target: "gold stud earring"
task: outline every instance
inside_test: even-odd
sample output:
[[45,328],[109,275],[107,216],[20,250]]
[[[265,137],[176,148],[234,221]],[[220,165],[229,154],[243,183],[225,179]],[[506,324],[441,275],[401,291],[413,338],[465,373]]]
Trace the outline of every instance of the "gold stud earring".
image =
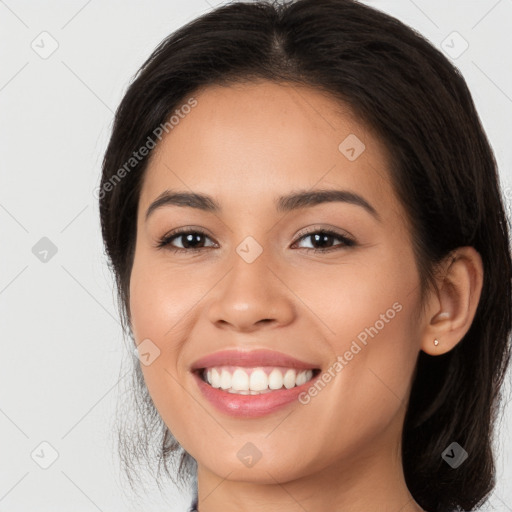
[[434,339],[434,345],[437,346],[439,345],[439,341],[436,339]]

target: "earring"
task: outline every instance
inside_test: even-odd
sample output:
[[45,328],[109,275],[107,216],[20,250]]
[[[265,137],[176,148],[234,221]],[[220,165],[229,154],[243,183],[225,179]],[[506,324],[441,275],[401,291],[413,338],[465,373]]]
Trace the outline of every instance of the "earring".
[[434,342],[433,342],[435,346],[438,346],[439,345],[439,341],[436,339],[434,339]]

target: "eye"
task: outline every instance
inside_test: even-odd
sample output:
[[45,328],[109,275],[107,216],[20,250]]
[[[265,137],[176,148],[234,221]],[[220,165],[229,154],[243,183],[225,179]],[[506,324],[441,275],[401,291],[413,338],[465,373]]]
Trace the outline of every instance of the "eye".
[[[184,252],[199,251],[205,247],[201,247],[202,242],[202,238],[209,238],[205,232],[196,228],[192,230],[190,229],[182,228],[162,237],[157,244],[157,248],[161,248],[169,246],[175,252]],[[182,247],[176,247],[171,244],[176,239],[182,239]]]
[[[298,243],[302,240],[311,239],[312,243],[320,246],[320,248],[315,248],[305,247],[306,250],[311,250],[315,252],[327,252],[341,249],[345,247],[351,247],[356,245],[355,240],[349,236],[340,234],[330,230],[316,230],[302,235],[294,245]],[[334,239],[341,240],[342,243],[337,245],[332,246],[331,243]]]
[[[197,228],[191,229],[182,228],[166,235],[159,240],[156,246],[158,248],[168,247],[175,252],[195,252],[208,247],[204,245],[204,238],[209,239],[209,236],[203,231]],[[356,245],[355,240],[349,236],[340,234],[330,230],[315,230],[301,235],[299,239],[291,247],[296,245],[302,240],[311,239],[313,243],[319,245],[320,248],[301,247],[307,251],[322,252],[328,252],[334,250],[338,250],[347,247],[351,247]],[[181,238],[181,247],[174,246],[173,242]],[[331,245],[333,239],[338,239],[342,244]],[[210,247],[215,246],[213,243]]]

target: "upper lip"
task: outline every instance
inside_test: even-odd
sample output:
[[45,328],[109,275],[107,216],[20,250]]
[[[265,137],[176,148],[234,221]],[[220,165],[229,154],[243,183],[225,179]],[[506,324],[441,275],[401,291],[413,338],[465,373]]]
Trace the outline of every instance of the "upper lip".
[[251,351],[233,350],[226,350],[217,352],[203,357],[195,361],[191,366],[191,371],[218,366],[236,366],[247,367],[270,366],[276,366],[300,369],[318,369],[319,367],[313,364],[305,362],[286,354],[271,350],[260,349]]

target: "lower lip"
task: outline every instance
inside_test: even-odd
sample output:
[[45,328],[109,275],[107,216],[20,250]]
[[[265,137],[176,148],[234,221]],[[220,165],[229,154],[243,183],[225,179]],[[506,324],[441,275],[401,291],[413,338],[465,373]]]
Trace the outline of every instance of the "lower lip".
[[278,390],[256,395],[242,395],[225,391],[219,388],[215,388],[206,383],[197,372],[192,372],[202,393],[208,401],[214,405],[218,410],[232,416],[250,418],[260,417],[276,411],[295,401],[299,403],[298,396],[312,386],[317,379],[320,373],[302,385],[287,389]]

